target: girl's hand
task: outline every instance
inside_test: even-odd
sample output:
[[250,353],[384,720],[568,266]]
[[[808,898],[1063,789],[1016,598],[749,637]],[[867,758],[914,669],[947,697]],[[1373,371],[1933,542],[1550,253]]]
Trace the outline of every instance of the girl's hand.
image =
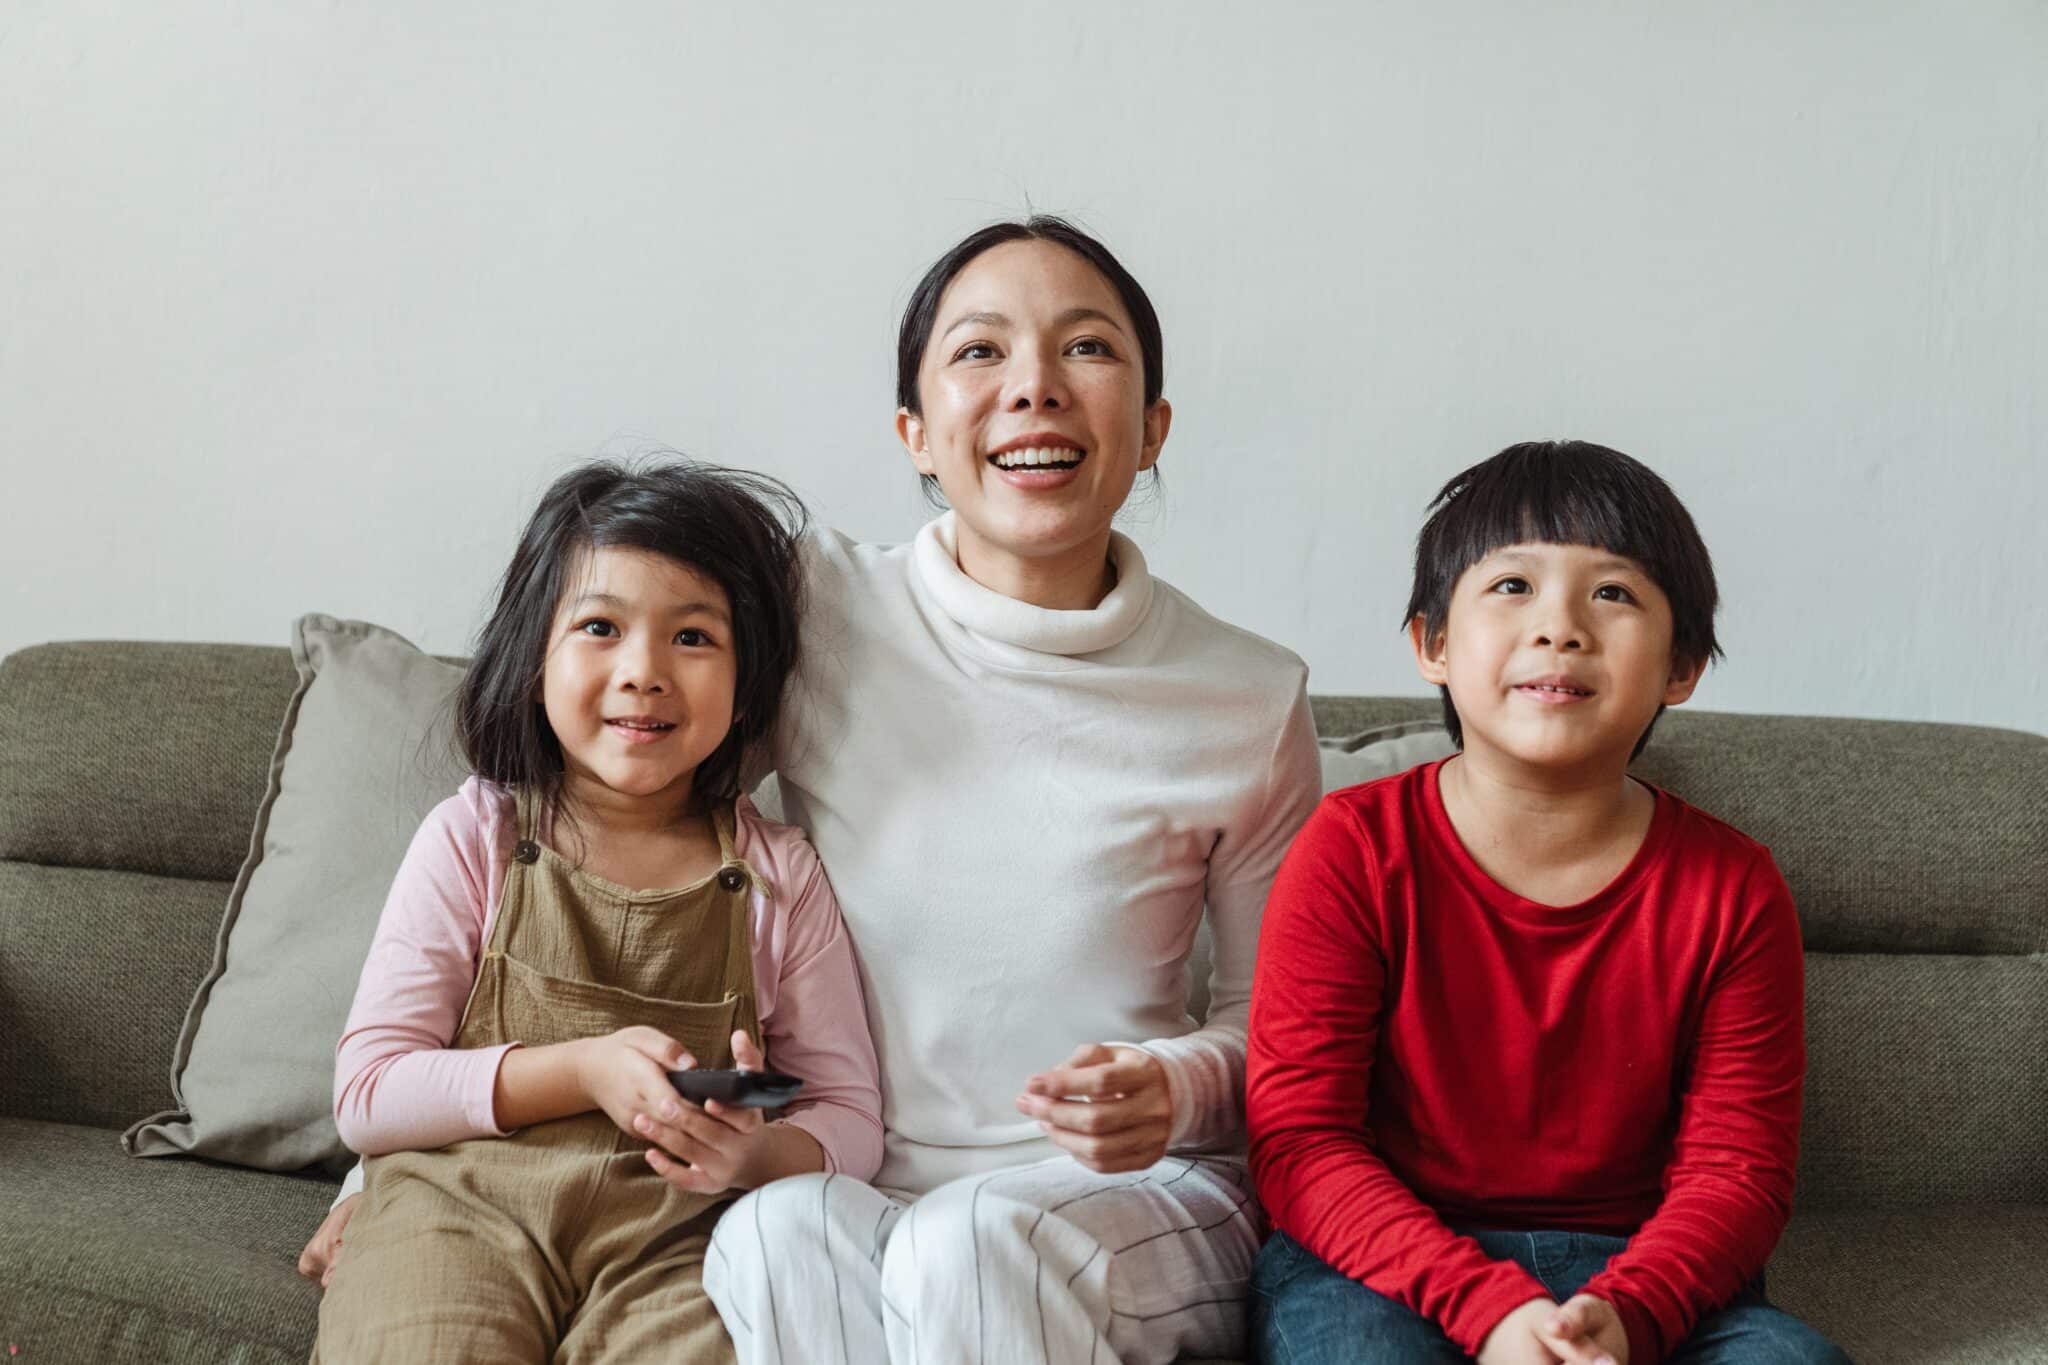
[[[680,1190],[707,1195],[763,1184],[761,1167],[765,1164],[766,1125],[759,1109],[743,1106],[728,1106],[712,1099],[701,1107],[680,1098],[670,1086],[666,1101],[655,1109],[634,1114],[629,1132],[658,1145],[647,1151],[646,1160],[668,1183]],[[742,1070],[765,1070],[765,1055],[744,1031],[735,1031],[731,1040],[735,1063]]]
[[1077,1049],[1063,1065],[1030,1077],[1015,1104],[1020,1112],[1036,1119],[1048,1138],[1092,1171],[1107,1173],[1142,1170],[1164,1157],[1172,1126],[1172,1103],[1165,1070],[1157,1059],[1136,1048],[1089,1044]]
[[343,1230],[351,1218],[361,1198],[361,1194],[352,1194],[332,1207],[302,1252],[297,1264],[298,1273],[319,1283],[323,1289],[329,1284],[333,1276],[341,1247]]
[[635,1121],[643,1115],[680,1113],[679,1099],[665,1072],[695,1066],[694,1058],[675,1040],[657,1030],[636,1025],[576,1043],[576,1079],[589,1108],[601,1109],[624,1133],[643,1136]]

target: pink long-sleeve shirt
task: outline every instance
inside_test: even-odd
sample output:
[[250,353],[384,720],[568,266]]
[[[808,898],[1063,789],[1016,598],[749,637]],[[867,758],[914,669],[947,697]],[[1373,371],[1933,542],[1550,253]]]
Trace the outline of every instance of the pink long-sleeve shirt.
[[[338,1131],[349,1148],[366,1155],[443,1146],[474,1137],[506,1135],[495,1123],[493,1092],[501,1059],[517,1042],[476,1049],[450,1048],[499,907],[512,847],[519,838],[510,790],[472,778],[430,813],[415,836],[387,899],[337,1052],[334,1100]],[[821,861],[800,830],[768,821],[744,799],[737,804],[735,851],[759,877],[750,923],[757,1008],[766,1049],[776,1068],[802,1078],[806,1086],[784,1118],[820,1142],[829,1171],[872,1179],[882,1158],[879,1076],[851,943]]]

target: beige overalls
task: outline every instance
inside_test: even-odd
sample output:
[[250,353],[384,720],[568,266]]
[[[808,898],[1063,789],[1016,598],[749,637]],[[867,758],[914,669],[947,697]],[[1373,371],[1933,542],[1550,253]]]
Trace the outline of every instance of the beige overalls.
[[[687,1194],[665,1183],[643,1159],[649,1143],[621,1131],[601,1110],[514,1133],[368,1159],[362,1206],[346,1228],[344,1251],[322,1304],[314,1361],[334,1365],[362,1362],[728,1362],[733,1348],[702,1286],[702,1264],[713,1222],[732,1197]],[[451,1046],[473,1049],[515,1040],[532,1047],[605,1034],[630,1025],[648,1025],[680,1041],[704,1067],[731,1066],[730,1034],[740,1028],[758,1038],[749,926],[750,870],[734,854],[732,805],[714,812],[722,867],[703,882],[677,890],[631,891],[577,869],[536,842],[538,804],[523,790],[517,803],[519,838],[476,982]]]

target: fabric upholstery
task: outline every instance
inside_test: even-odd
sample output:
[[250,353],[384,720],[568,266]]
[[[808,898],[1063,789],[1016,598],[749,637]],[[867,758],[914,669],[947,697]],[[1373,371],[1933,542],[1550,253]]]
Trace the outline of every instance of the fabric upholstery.
[[2048,1358],[2048,1276],[2041,1273],[2042,1248],[2048,1245],[2048,1205],[1950,1205],[1878,1212],[1848,1210],[1796,1215],[1769,1266],[1766,1283],[1771,1301],[1820,1328],[1861,1365],[2038,1365]]
[[115,1132],[99,1128],[0,1119],[0,1334],[21,1348],[21,1365],[37,1362],[156,1365],[160,1362],[234,1362],[238,1365],[302,1365],[311,1351],[319,1291],[295,1272],[297,1253],[333,1198],[336,1186],[326,1181],[248,1171],[195,1161],[135,1162],[123,1155]]
[[336,1134],[331,1113],[333,1056],[383,902],[412,836],[427,811],[458,788],[465,769],[453,745],[448,703],[461,673],[380,627],[311,614],[298,622],[292,654],[300,681],[287,709],[248,854],[221,921],[213,965],[193,998],[173,1059],[173,1108],[129,1130],[130,1151],[147,1156],[186,1152],[270,1170],[292,1170],[318,1161],[340,1170],[352,1161]]
[[0,859],[141,872],[208,880],[232,880],[247,851],[249,829],[264,789],[266,765],[294,678],[284,649],[226,645],[87,642],[31,646],[0,663]]
[[0,1115],[119,1126],[163,1102],[168,1067],[190,995],[208,966],[227,884],[110,871],[0,861]]

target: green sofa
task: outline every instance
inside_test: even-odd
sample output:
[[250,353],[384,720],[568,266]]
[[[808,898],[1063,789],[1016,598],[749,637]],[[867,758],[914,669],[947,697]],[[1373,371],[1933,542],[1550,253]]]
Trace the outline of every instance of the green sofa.
[[[167,1064],[192,992],[209,967],[223,902],[244,855],[294,671],[283,648],[84,642],[27,648],[0,663],[0,1347],[18,1346],[20,1362],[303,1362],[312,1343],[318,1292],[294,1273],[295,1255],[334,1195],[331,1179],[123,1155],[120,1129],[168,1101]],[[1798,1212],[1769,1270],[1772,1295],[1870,1363],[2048,1361],[2048,1111],[2048,739],[2018,732],[1928,724],[1679,712],[1665,716],[1639,771],[1771,844],[1799,902],[1807,941],[1810,1063]],[[1325,735],[1434,714],[1432,700],[1322,697],[1316,715]]]

